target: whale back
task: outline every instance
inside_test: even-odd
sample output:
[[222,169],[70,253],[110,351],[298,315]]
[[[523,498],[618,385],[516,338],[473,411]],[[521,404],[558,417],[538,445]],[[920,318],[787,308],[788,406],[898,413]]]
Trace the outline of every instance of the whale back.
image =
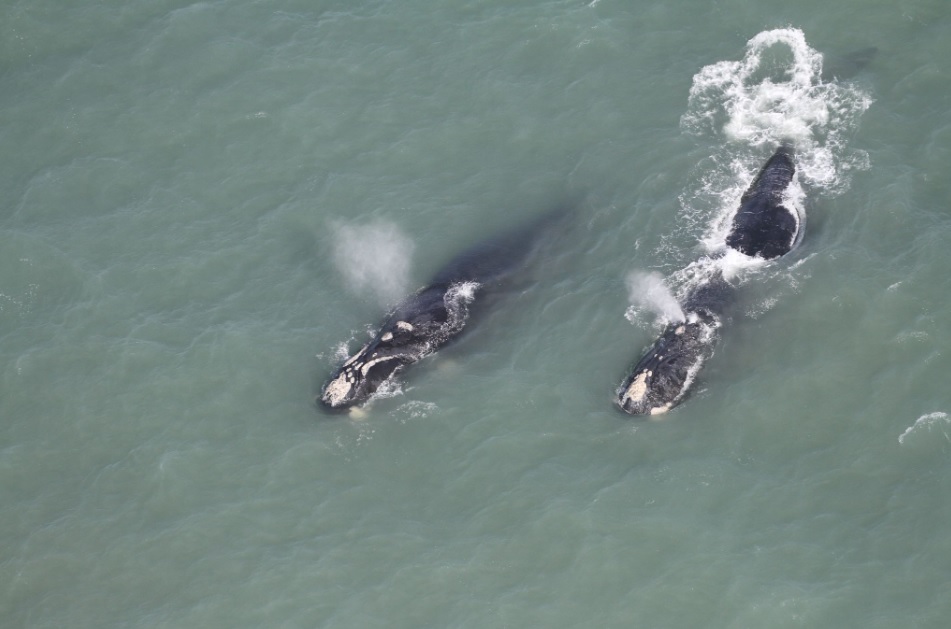
[[748,256],[758,256],[765,259],[777,258],[789,252],[797,243],[802,222],[797,212],[787,207],[783,201],[783,196],[792,181],[795,171],[791,146],[784,144],[770,158],[741,198],[740,206],[733,218],[726,244]]

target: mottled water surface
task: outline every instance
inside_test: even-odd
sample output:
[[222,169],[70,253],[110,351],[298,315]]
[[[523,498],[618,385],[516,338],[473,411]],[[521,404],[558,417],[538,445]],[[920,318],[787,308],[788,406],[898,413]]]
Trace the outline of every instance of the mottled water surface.
[[[0,625],[15,628],[502,627],[943,628],[951,615],[951,391],[951,184],[951,8],[945,0],[795,2],[733,0],[469,2],[367,1],[73,2],[0,0]],[[671,316],[705,258],[719,251],[732,208],[762,163],[783,139],[796,143],[799,169],[790,199],[806,218],[802,243],[792,254],[768,265],[728,260],[739,299],[689,397],[661,422],[639,422],[612,404],[618,383]],[[366,341],[393,302],[422,285],[461,250],[569,200],[576,214],[459,340],[409,370],[357,415],[325,415],[313,399],[340,359]]]

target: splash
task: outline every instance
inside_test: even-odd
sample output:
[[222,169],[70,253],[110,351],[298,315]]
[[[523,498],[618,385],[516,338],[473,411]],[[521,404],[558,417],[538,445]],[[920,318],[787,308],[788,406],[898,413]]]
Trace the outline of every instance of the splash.
[[748,41],[744,58],[739,61],[722,61],[705,67],[694,76],[686,112],[681,119],[682,130],[697,135],[723,133],[729,141],[753,148],[774,147],[784,140],[794,141],[797,151],[797,168],[806,183],[830,191],[840,192],[847,188],[849,175],[853,170],[867,169],[869,165],[867,153],[847,150],[847,140],[856,128],[861,115],[874,101],[855,84],[822,81],[822,54],[809,47],[801,29],[787,28],[761,32]]
[[679,198],[684,211],[683,229],[702,229],[701,243],[709,261],[721,269],[727,280],[765,269],[760,262],[732,254],[724,244],[741,197],[772,152],[781,142],[792,142],[795,148],[796,175],[784,195],[784,205],[794,211],[802,226],[806,219],[806,199],[839,194],[848,188],[852,172],[869,168],[868,154],[848,148],[848,141],[858,124],[860,116],[873,102],[856,84],[822,80],[823,55],[809,46],[801,29],[785,28],[761,32],[747,42],[745,56],[739,61],[721,61],[702,68],[693,78],[686,111],[681,118],[682,131],[696,136],[711,136],[719,149],[699,167],[694,182]]
[[396,225],[383,221],[362,225],[334,225],[332,231],[334,235],[334,259],[349,288],[358,293],[371,294],[384,306],[390,306],[409,292],[409,276],[414,243],[400,231]]
[[951,421],[946,413],[938,411],[926,414],[920,417],[898,437],[899,444],[904,444],[905,439],[913,433],[926,428],[928,432],[937,427],[942,433],[945,439],[951,441],[947,431],[947,426]]
[[647,310],[657,315],[658,319],[664,322],[681,322],[685,320],[685,314],[673,292],[666,286],[660,274],[653,272],[632,271],[628,276],[627,283],[631,307],[626,315],[629,320],[637,318],[637,312],[641,310]]
[[480,283],[471,281],[454,284],[449,287],[444,296],[444,302],[448,316],[442,335],[450,336],[457,334],[465,326],[469,313],[469,304],[475,299],[476,293],[480,287]]

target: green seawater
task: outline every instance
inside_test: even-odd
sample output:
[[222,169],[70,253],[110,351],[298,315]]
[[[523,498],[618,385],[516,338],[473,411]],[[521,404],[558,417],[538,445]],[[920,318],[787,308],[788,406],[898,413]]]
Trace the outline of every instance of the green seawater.
[[[466,2],[302,0],[114,1],[0,0],[0,626],[7,628],[476,628],[491,627],[944,628],[951,617],[951,183],[951,6],[944,0],[793,2],[734,0]],[[660,422],[635,421],[612,406],[615,389],[661,327],[650,308],[630,308],[629,274],[648,271],[668,280],[698,256],[719,212],[769,154],[769,118],[729,132],[716,89],[701,103],[691,91],[702,68],[744,59],[755,36],[779,29],[798,33],[826,62],[873,45],[879,53],[840,82],[855,112],[817,96],[831,119],[797,111],[837,178],[804,180],[806,233],[796,252],[742,281],[736,311],[688,398]],[[395,394],[377,399],[359,416],[323,414],[312,401],[344,351],[357,349],[396,295],[423,285],[452,255],[567,198],[582,199],[568,233],[462,339],[403,374]],[[353,233],[393,235],[357,252],[358,267],[390,270],[359,286],[338,254]],[[761,86],[784,78],[767,72],[749,79]],[[790,105],[761,95],[766,110]]]

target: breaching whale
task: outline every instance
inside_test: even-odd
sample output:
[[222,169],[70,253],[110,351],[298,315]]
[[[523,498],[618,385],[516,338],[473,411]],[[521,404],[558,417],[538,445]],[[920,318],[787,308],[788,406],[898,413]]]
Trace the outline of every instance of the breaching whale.
[[474,246],[454,258],[437,273],[429,283],[404,299],[387,315],[375,336],[335,370],[325,384],[317,400],[326,409],[343,410],[366,402],[382,383],[407,367],[432,354],[461,334],[470,320],[470,308],[482,303],[489,294],[503,288],[514,273],[524,265],[538,245],[541,235],[549,230],[553,223],[569,211],[560,206],[517,230]]
[[[732,299],[734,288],[724,278],[719,268],[714,268],[709,275],[690,291],[682,304],[684,320],[668,324],[660,336],[636,364],[617,392],[617,403],[622,410],[632,415],[658,415],[671,409],[683,399],[702,365],[712,353],[725,309]],[[739,207],[732,219],[725,245],[747,256],[770,260],[785,255],[798,244],[802,236],[803,218],[784,202],[784,194],[792,181],[795,171],[792,146],[783,143],[766,163],[741,198]]]

